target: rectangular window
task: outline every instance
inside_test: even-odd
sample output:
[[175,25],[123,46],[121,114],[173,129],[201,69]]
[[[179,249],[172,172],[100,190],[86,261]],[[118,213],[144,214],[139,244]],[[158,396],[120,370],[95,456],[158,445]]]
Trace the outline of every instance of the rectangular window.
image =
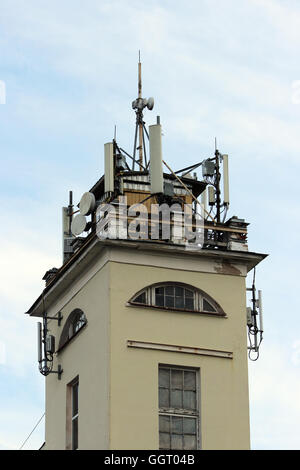
[[79,380],[78,376],[70,382],[67,386],[66,409],[66,450],[78,450],[78,439],[79,407]]
[[72,450],[76,450],[78,447],[78,403],[79,385],[79,381],[76,381],[72,386]]
[[194,369],[164,366],[159,366],[159,449],[194,450],[198,448],[198,433],[199,423],[198,400],[198,378],[197,380],[198,371]]

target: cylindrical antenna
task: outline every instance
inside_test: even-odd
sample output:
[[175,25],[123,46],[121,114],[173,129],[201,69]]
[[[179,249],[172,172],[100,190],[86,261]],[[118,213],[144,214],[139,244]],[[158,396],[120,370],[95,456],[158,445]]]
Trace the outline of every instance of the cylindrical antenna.
[[226,155],[223,155],[223,200],[225,205],[229,205],[229,180],[228,161],[228,155],[224,154]]
[[42,324],[43,323],[39,322],[37,324],[37,331],[38,349],[38,363],[41,364],[42,360]]
[[114,166],[113,143],[111,142],[109,143],[104,144],[105,164],[104,189],[105,193],[112,192],[114,191]]
[[[142,171],[143,165],[143,123],[139,121],[139,157],[140,171]],[[138,74],[138,97],[139,101],[142,100],[142,76],[141,69],[140,54],[140,50],[139,53]],[[142,121],[141,115],[140,117],[140,121]]]
[[216,199],[215,190],[213,186],[209,186],[208,189],[208,195],[209,205],[211,206],[215,205]]
[[258,299],[259,313],[260,331],[263,332],[263,315],[262,298],[262,291],[260,290],[258,290]]
[[150,176],[151,190],[151,194],[163,193],[163,178],[162,155],[162,148],[161,127],[160,123],[158,124],[149,126],[149,133],[150,155]]
[[201,197],[202,210],[203,214],[203,219],[205,219],[207,212],[207,191],[205,187],[205,190],[202,192]]

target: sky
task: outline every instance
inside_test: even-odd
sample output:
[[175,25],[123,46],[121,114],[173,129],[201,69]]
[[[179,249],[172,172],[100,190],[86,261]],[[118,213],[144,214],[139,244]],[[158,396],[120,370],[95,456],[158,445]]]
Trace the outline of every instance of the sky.
[[[192,0],[186,2],[175,0],[122,1],[118,0],[71,0],[44,2],[33,0],[0,0],[0,194],[1,198],[0,341],[0,449],[19,449],[44,412],[44,380],[37,367],[36,322],[24,314],[44,288],[43,275],[49,268],[61,266],[61,207],[67,204],[69,190],[73,190],[76,202],[103,173],[103,144],[112,140],[116,126],[118,144],[132,153],[136,117],[130,105],[137,96],[137,62],[140,49],[143,75],[143,96],[156,98],[154,110],[145,112],[146,125],[155,123],[157,114],[162,118],[164,159],[175,169],[212,157],[216,138],[219,150],[229,155],[230,173],[230,215],[236,215],[250,222],[248,240],[249,250],[270,254],[257,268],[256,285],[263,291],[265,331],[258,362],[249,362],[251,449],[300,449],[300,324],[298,300],[298,245],[300,226],[298,197],[300,161],[300,77],[299,60],[300,38],[300,4],[295,0]],[[44,424],[43,420],[22,448],[38,449],[44,440]]]

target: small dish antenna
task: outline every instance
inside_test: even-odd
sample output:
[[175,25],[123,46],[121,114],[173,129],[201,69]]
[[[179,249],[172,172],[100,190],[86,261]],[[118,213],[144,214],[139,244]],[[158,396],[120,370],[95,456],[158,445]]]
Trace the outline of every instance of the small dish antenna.
[[81,198],[79,206],[81,216],[82,215],[90,215],[93,211],[95,207],[96,203],[95,197],[93,193],[89,192],[85,192]]
[[149,99],[148,97],[147,104],[147,108],[150,110],[152,110],[154,106],[154,99],[155,98],[151,97]]
[[78,236],[79,235],[86,229],[87,225],[86,217],[85,216],[81,214],[77,214],[73,219],[72,221],[71,228],[72,233],[74,236]]

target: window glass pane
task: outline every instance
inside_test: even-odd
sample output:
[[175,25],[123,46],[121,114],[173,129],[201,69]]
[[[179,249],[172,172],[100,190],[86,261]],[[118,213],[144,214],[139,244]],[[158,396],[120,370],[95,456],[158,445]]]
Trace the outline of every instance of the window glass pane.
[[194,310],[194,299],[192,298],[185,298],[185,308],[190,310]]
[[194,297],[194,292],[190,290],[187,289],[183,290],[185,291],[185,297],[190,297],[188,298]]
[[169,394],[169,390],[161,388],[159,390],[159,407],[163,407],[166,408],[170,407]]
[[185,296],[184,295],[184,289],[181,287],[175,287],[175,295],[181,297]]
[[191,391],[184,391],[183,394],[183,407],[186,409],[195,410],[196,408],[196,393]]
[[183,418],[179,417],[174,417],[173,415],[172,419],[172,423],[171,430],[172,434],[182,434],[183,432]]
[[78,418],[76,418],[72,420],[72,449],[75,450],[78,448]]
[[170,434],[166,433],[159,432],[159,448],[162,449],[170,449]]
[[73,385],[72,390],[72,416],[76,416],[74,415],[78,414],[78,383],[77,383]]
[[170,431],[170,417],[168,416],[160,415],[159,418],[159,431],[162,432],[169,433]]
[[182,297],[175,297],[175,307],[178,308],[184,308],[184,298]]
[[181,370],[172,370],[171,373],[171,388],[174,389],[178,389],[182,390],[183,388],[183,371]]
[[187,390],[191,390],[195,391],[196,389],[196,373],[193,371],[184,371],[184,389]]
[[175,449],[179,450],[183,449],[183,445],[182,440],[183,440],[181,435],[177,435],[175,434],[171,436],[171,449]]
[[196,419],[194,418],[186,418],[186,416],[183,420],[183,433],[186,434],[196,434]]
[[146,304],[146,292],[141,293],[138,297],[137,296],[134,300],[134,303],[139,303]]
[[197,443],[196,436],[188,435],[184,435],[183,438],[184,446],[183,444],[183,449],[186,450],[193,450],[197,449]]
[[165,294],[168,295],[174,296],[174,287],[172,286],[166,286],[165,289]]
[[169,388],[170,386],[170,370],[168,369],[159,369],[159,385],[160,387]]
[[164,288],[162,287],[158,287],[156,288],[155,289],[155,293],[159,295],[164,295]]
[[205,299],[203,299],[203,310],[205,311],[212,312],[216,312],[216,309]]
[[156,306],[160,306],[163,307],[164,305],[164,297],[165,296],[156,294],[155,299],[155,304]]
[[170,296],[166,296],[165,299],[165,306],[168,307],[174,307],[174,297]]
[[182,391],[178,390],[171,390],[171,408],[182,408]]

